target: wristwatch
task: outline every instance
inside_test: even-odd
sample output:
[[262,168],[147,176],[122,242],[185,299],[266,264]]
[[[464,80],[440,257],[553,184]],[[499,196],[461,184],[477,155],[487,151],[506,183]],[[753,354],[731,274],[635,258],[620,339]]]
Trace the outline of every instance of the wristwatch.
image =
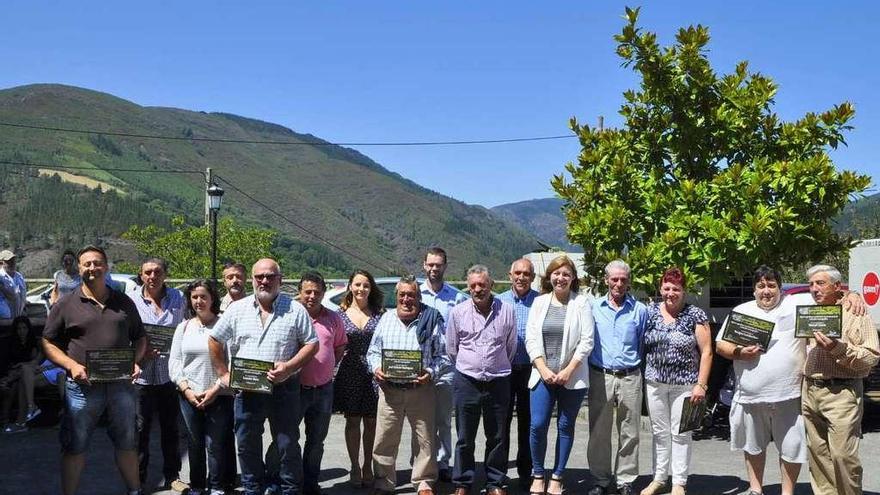
[[734,358],[738,358],[740,356],[743,349],[743,346],[741,345],[737,345],[734,350],[733,352],[733,356]]

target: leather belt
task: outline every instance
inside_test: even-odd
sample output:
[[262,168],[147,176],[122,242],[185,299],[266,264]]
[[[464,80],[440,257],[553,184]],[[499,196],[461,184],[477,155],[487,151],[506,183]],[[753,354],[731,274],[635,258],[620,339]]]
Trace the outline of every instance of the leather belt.
[[620,369],[615,369],[605,368],[589,363],[590,368],[608,375],[611,375],[617,377],[622,377],[627,376],[640,369],[640,367],[636,366],[628,368]]
[[826,378],[822,379],[806,377],[807,382],[811,385],[824,388],[836,386],[851,386],[855,384],[856,378]]

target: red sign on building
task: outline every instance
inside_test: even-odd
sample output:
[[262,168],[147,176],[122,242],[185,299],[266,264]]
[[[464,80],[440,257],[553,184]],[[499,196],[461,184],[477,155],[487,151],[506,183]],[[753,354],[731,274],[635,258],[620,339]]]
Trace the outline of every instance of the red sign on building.
[[880,299],[880,278],[876,272],[869,272],[864,276],[862,292],[865,302],[869,305],[874,306]]

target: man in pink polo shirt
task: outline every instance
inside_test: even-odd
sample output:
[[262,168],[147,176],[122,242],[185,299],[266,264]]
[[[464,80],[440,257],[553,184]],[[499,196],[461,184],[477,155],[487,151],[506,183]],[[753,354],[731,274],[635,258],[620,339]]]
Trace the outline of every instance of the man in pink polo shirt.
[[319,341],[319,351],[302,369],[300,379],[301,390],[300,395],[302,417],[305,422],[305,440],[303,452],[303,495],[321,495],[318,480],[321,470],[321,462],[324,451],[323,443],[328,431],[332,412],[333,398],[333,373],[335,365],[341,358],[347,343],[347,338],[341,317],[335,312],[329,310],[322,306],[322,301],[326,287],[323,277],[318,272],[307,272],[302,275],[299,285],[299,300],[309,313]]

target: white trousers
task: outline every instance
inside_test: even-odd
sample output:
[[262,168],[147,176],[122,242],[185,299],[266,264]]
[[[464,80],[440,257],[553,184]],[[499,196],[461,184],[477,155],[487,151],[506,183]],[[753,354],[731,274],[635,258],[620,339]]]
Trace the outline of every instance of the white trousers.
[[693,387],[692,385],[676,385],[647,381],[646,386],[647,403],[651,422],[653,437],[653,453],[654,481],[665,482],[672,473],[672,484],[686,486],[689,469],[691,453],[692,432],[678,433],[681,413],[685,397],[689,397]]

